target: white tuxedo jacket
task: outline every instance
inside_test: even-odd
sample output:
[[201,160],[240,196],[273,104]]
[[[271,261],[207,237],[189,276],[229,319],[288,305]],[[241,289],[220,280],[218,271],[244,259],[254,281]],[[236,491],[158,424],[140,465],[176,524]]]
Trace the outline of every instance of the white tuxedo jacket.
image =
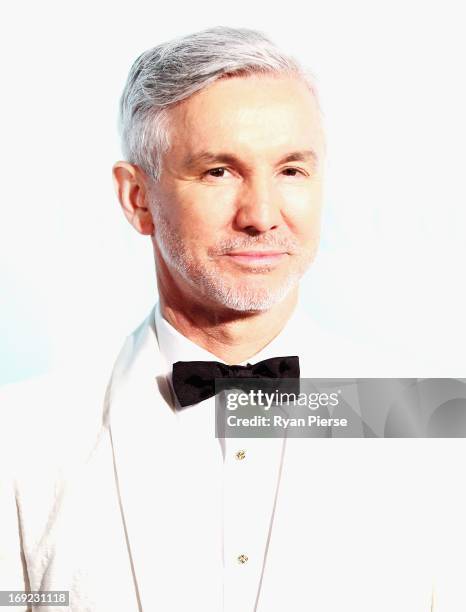
[[[170,391],[163,375],[153,313],[128,337],[116,363],[106,393],[102,391],[101,369],[96,363],[93,374],[78,371],[5,389],[1,398],[0,561],[0,590],[69,590],[72,612],[186,612],[192,610],[215,612],[465,612],[466,602],[462,587],[465,542],[463,481],[464,447],[463,440],[307,439],[283,441],[282,464],[270,466],[270,470],[282,470],[272,526],[270,516],[250,516],[260,530],[266,562],[240,565],[227,571],[222,556],[222,460],[213,431],[203,436],[180,427],[167,400]],[[303,377],[385,376],[386,370],[374,366],[380,357],[360,353],[301,318],[302,344],[297,348]]]

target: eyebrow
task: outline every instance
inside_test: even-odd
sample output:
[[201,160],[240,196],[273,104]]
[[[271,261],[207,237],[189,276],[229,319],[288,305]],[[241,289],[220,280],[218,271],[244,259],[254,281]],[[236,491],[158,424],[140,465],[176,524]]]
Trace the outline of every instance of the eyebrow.
[[[201,163],[214,163],[237,164],[242,164],[241,160],[234,155],[220,152],[216,153],[208,151],[203,151],[198,153],[187,155],[184,160],[184,165],[187,167],[191,167]],[[292,152],[286,155],[277,162],[277,165],[295,161],[311,161],[316,164],[318,157],[315,151],[311,149],[306,149]]]

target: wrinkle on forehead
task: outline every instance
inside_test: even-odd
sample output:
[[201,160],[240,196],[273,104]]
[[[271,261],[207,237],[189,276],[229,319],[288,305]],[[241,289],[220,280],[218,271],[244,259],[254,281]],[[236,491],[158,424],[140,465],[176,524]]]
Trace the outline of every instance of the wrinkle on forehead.
[[318,157],[324,148],[324,139],[321,119],[318,104],[307,83],[295,77],[270,77],[270,75],[253,76],[248,77],[221,79],[172,108],[169,113],[169,140],[177,157],[197,154],[202,150],[227,150],[229,146],[262,147],[291,152],[295,150],[313,148]]

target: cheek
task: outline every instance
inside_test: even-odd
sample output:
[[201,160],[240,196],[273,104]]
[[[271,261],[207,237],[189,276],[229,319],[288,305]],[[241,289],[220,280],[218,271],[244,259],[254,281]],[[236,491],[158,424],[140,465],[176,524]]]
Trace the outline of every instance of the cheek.
[[177,221],[184,230],[185,235],[189,235],[193,242],[210,243],[215,242],[224,231],[229,228],[234,210],[235,195],[234,190],[224,187],[191,186],[184,190],[183,197],[178,200],[178,208]]
[[314,184],[307,188],[299,188],[289,189],[284,196],[286,200],[286,206],[284,207],[283,214],[289,228],[296,238],[303,244],[317,240],[320,234],[321,215],[322,203],[322,194],[320,184]]

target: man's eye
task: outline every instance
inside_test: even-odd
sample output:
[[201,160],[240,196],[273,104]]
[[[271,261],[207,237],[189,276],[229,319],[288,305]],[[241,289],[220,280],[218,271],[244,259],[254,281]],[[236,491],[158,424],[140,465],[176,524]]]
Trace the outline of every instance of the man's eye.
[[287,176],[296,177],[294,176],[300,175],[304,175],[304,173],[300,170],[296,168],[290,167],[289,168],[285,168],[283,169],[283,173]]
[[211,176],[217,178],[221,178],[225,176],[225,172],[227,172],[227,169],[223,167],[220,167],[216,168],[210,169],[205,173],[209,176]]

